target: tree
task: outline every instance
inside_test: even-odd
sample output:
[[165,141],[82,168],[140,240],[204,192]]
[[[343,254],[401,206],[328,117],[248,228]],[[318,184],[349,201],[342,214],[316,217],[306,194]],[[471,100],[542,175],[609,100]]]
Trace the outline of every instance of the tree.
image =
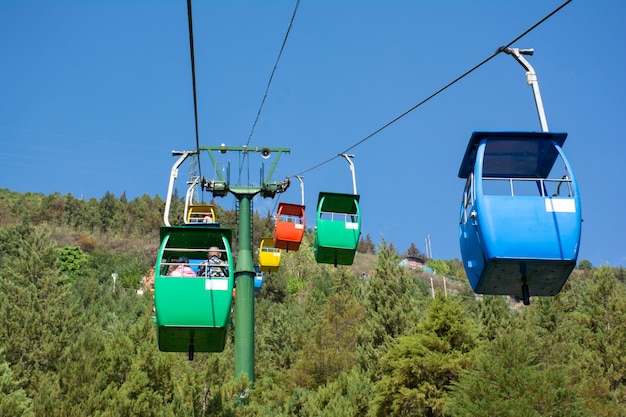
[[414,275],[405,268],[399,265],[400,259],[396,253],[383,241],[378,248],[378,257],[374,276],[370,278],[364,290],[365,324],[359,334],[358,359],[361,367],[372,375],[373,379],[379,379],[380,361],[394,339],[410,331],[413,326],[418,322],[422,312],[428,290],[425,283],[416,279]]
[[22,382],[14,379],[14,374],[10,367],[9,363],[4,360],[4,358],[0,357],[0,416],[14,416],[29,417],[34,415],[32,408],[32,400],[26,394],[23,388],[21,388]]
[[59,258],[61,265],[61,271],[67,275],[72,283],[83,267],[88,263],[88,256],[82,252],[79,247],[74,246],[72,247],[59,248]]
[[481,330],[482,338],[486,340],[492,340],[496,337],[499,330],[505,328],[509,328],[513,322],[513,318],[506,302],[505,296],[492,296],[486,295],[478,305],[478,313],[481,326]]
[[533,417],[552,416],[568,416],[591,415],[584,412],[584,405],[562,364],[544,363],[542,356],[544,350],[536,333],[511,327],[505,332],[501,332],[497,338],[481,350],[472,368],[465,370],[453,387],[450,397],[445,409],[449,415],[461,417],[477,417],[500,416],[504,417],[525,416]]
[[302,416],[328,416],[359,417],[367,415],[369,408],[369,400],[374,394],[374,385],[365,372],[354,369],[350,372],[345,372],[340,374],[337,379],[321,387],[313,394],[309,396],[303,406]]
[[586,270],[580,278],[574,276],[570,278],[571,290],[560,298],[569,298],[569,302],[561,302],[560,305],[571,309],[571,305],[575,306],[574,314],[568,315],[567,329],[582,349],[582,353],[572,364],[576,371],[576,380],[585,398],[592,415],[600,415],[615,416],[626,415],[626,362],[623,354],[626,350],[626,289],[623,283],[616,278],[614,269],[606,265],[593,270],[593,279],[584,279]]
[[[59,253],[50,236],[50,230],[44,226],[32,227],[20,225],[11,229],[0,229],[0,266],[2,273],[0,284],[0,349],[3,350],[17,380],[23,381],[21,385],[29,398],[35,399],[32,405],[34,415],[53,415],[47,412],[40,413],[38,406],[44,403],[49,405],[55,400],[50,398],[54,394],[59,392],[57,381],[65,348],[70,345],[83,326],[82,315],[78,308],[77,299],[72,293],[72,287],[60,271]],[[58,408],[56,403],[48,409]]]
[[429,259],[427,263],[427,265],[435,271],[435,273],[445,275],[450,275],[451,271],[449,266],[445,260],[433,259]]
[[357,252],[362,253],[367,253],[374,254],[376,253],[374,244],[373,243],[370,235],[368,233],[364,239],[360,239],[357,246]]
[[363,317],[363,308],[354,297],[344,290],[328,297],[326,304],[321,312],[319,321],[303,350],[303,355],[294,368],[295,373],[300,385],[307,387],[318,387],[336,379],[343,372],[348,372],[352,367],[355,361],[356,336]]
[[424,318],[418,325],[418,332],[412,335],[399,337],[382,359],[383,376],[376,384],[376,393],[372,405],[372,414],[378,416],[411,416],[442,417],[446,415],[445,407],[450,387],[471,364],[471,352],[476,344],[476,333],[475,326],[467,317],[467,313],[459,302],[439,294],[428,308]]
[[426,262],[427,258],[427,256],[419,251],[419,250],[413,242],[411,242],[411,246],[407,249],[406,254],[407,257],[409,257],[418,259],[423,262]]
[[589,270],[593,269],[593,267],[592,263],[588,260],[580,260],[577,266],[578,269],[581,270]]

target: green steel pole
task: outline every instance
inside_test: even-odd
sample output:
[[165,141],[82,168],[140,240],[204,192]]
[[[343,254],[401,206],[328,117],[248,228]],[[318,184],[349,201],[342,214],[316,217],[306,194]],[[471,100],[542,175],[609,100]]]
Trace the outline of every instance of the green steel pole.
[[251,199],[253,195],[247,194],[236,195],[239,201],[239,227],[238,246],[239,244],[237,263],[235,270],[236,288],[235,311],[235,377],[239,377],[241,373],[246,373],[249,381],[254,382],[254,279],[255,273],[251,248]]

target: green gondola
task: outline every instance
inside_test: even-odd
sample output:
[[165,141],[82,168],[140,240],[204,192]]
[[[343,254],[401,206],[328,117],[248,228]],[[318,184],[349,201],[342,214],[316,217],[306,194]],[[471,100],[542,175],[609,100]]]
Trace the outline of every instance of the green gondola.
[[359,195],[327,192],[320,192],[318,200],[316,222],[314,248],[315,258],[318,263],[325,263],[337,265],[352,265],[360,236],[361,220],[359,204]]
[[[158,346],[161,351],[170,352],[189,352],[189,358],[193,359],[193,352],[220,352],[224,349],[233,298],[234,276],[233,260],[230,243],[232,238],[232,230],[208,225],[196,226],[164,226],[160,228],[161,244],[156,265],[154,290]],[[227,272],[225,277],[195,276],[199,265],[206,260],[208,251],[212,247],[218,247]],[[170,276],[173,265],[188,271],[180,276]]]

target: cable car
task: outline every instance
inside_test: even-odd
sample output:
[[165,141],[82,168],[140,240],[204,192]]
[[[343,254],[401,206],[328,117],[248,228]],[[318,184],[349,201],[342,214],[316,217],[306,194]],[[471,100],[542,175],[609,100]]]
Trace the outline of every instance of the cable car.
[[457,176],[466,180],[460,211],[460,244],[464,266],[471,286],[476,293],[515,296],[529,304],[529,296],[553,296],[559,292],[576,264],[581,234],[581,212],[578,186],[569,162],[562,150],[567,134],[547,132],[474,132],[471,137]]
[[190,225],[195,225],[209,223],[219,227],[216,216],[215,208],[213,204],[193,202],[196,195],[196,187],[200,182],[200,177],[196,177],[188,184],[190,184],[186,193],[185,202],[184,223]]
[[255,272],[254,283],[254,292],[257,293],[261,290],[263,282],[264,276],[264,272],[262,271],[261,270],[259,265],[254,265]]
[[186,225],[187,224],[217,223],[215,212],[214,205],[208,204],[202,204],[194,203],[189,205],[186,213],[185,220]]
[[314,247],[315,258],[318,263],[325,263],[337,265],[352,265],[360,236],[361,220],[359,204],[359,195],[328,192],[320,192],[317,207]]
[[[158,346],[160,351],[171,352],[189,352],[189,360],[193,359],[194,352],[220,352],[224,349],[233,296],[234,278],[233,260],[231,246],[232,233],[230,229],[216,227],[212,225],[199,225],[191,227],[184,226],[164,226],[160,228],[161,241],[156,266],[154,292]],[[195,276],[195,267],[205,260],[210,247],[218,247],[228,272],[224,277]],[[176,266],[186,272],[173,276],[171,269]]]
[[305,230],[305,206],[291,203],[280,203],[278,208],[274,232],[273,246],[279,249],[290,250],[298,250],[303,238]]
[[259,260],[259,266],[262,272],[276,272],[279,268],[281,256],[281,250],[275,247],[273,243],[275,238],[269,237],[265,238],[262,238],[260,243]]

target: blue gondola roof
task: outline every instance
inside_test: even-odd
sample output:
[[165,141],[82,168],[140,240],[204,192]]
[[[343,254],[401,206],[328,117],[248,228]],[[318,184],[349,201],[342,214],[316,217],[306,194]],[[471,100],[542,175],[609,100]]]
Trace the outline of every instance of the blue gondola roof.
[[516,178],[547,178],[558,155],[557,151],[552,144],[552,140],[561,148],[568,133],[539,132],[493,132],[477,131],[472,134],[457,176],[461,178],[467,178],[473,170],[475,164],[477,148],[481,141],[486,138],[489,142],[484,156],[483,171],[483,177]]

